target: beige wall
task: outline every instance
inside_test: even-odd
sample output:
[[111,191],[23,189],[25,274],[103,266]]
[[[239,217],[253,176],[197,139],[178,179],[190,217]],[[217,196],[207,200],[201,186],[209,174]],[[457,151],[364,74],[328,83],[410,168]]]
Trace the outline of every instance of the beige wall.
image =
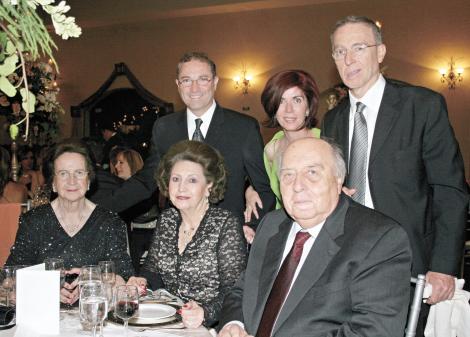
[[[60,84],[61,90],[60,98],[66,108],[79,103],[93,93],[110,74],[115,63],[125,62],[148,90],[161,98],[174,103],[177,109],[182,107],[174,82],[176,62],[183,52],[191,50],[206,51],[217,63],[220,80],[216,98],[222,105],[241,111],[242,106],[250,106],[249,114],[261,120],[265,118],[259,99],[260,93],[268,77],[280,69],[299,68],[312,72],[322,91],[339,82],[330,54],[329,37],[330,29],[336,20],[350,14],[366,15],[382,21],[387,52],[384,64],[387,76],[430,88],[443,94],[447,99],[449,114],[465,160],[467,178],[470,177],[470,14],[470,0],[431,1],[427,0],[403,1],[364,0],[319,5],[171,19],[143,23],[91,29],[85,29],[81,38],[59,42],[59,50],[56,54],[61,70]],[[439,82],[438,69],[444,66],[451,56],[457,59],[458,65],[467,68],[466,79],[455,91],[450,91]],[[254,77],[249,95],[244,97],[234,90],[231,78],[240,72],[243,63]],[[63,137],[70,137],[72,130],[70,117],[68,112],[63,119]],[[272,130],[262,129],[265,140],[271,136]]]

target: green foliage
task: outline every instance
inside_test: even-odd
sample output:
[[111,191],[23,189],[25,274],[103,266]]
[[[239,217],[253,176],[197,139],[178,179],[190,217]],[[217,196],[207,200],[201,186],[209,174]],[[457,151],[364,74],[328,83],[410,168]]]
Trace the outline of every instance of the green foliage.
[[[57,48],[42,20],[35,10],[40,7],[51,17],[56,33],[64,39],[81,36],[81,28],[75,24],[75,18],[64,15],[71,9],[63,0],[56,5],[53,4],[56,0],[1,0],[0,13],[0,90],[8,96],[13,97],[18,93],[18,87],[23,86],[19,91],[22,97],[22,106],[27,115],[15,124],[18,126],[25,121],[29,121],[29,114],[35,112],[36,97],[30,89],[26,72],[26,63],[24,57],[26,54],[32,62],[42,57],[46,57],[50,59],[58,72],[58,67],[53,56],[53,50]],[[20,81],[12,81],[8,78],[14,74],[21,67]],[[15,134],[15,130],[10,127],[11,135]],[[25,131],[25,140],[28,135],[28,127]]]

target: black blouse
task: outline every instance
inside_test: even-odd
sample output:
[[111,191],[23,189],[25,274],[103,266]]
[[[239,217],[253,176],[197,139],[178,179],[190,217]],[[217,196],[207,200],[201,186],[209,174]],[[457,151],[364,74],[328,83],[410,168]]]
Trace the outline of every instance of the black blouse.
[[85,265],[96,264],[100,261],[111,260],[115,262],[116,273],[126,279],[134,274],[130,257],[127,252],[126,226],[118,216],[110,211],[97,205],[84,225],[73,237],[69,236],[60,224],[50,204],[46,204],[33,209],[20,216],[19,225],[15,242],[11,249],[6,265],[32,265],[41,263],[47,258],[60,258],[64,260],[64,267],[68,269]]
[[171,293],[180,297],[186,301],[193,300],[199,303],[204,310],[205,326],[213,326],[217,321],[225,294],[229,291],[246,266],[246,244],[238,218],[228,211],[217,207],[210,207],[202,220],[193,237],[181,255],[178,252],[178,236],[181,219],[180,213],[174,208],[167,209],[160,216],[146,260],[142,270],[142,275],[147,277],[151,286],[155,287],[151,280],[161,279],[165,288]]

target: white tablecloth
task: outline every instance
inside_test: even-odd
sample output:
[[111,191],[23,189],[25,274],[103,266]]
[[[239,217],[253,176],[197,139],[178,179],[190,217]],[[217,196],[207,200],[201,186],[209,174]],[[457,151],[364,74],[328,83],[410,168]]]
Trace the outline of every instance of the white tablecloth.
[[[177,336],[196,337],[210,337],[214,335],[214,333],[209,332],[206,328],[202,327],[195,329],[162,329],[142,331],[143,332],[138,331],[136,327],[129,326],[129,337],[173,337]],[[61,313],[63,319],[60,322],[60,337],[78,337],[91,336],[91,332],[82,331],[79,319],[78,314],[67,314]],[[8,330],[0,330],[0,337],[47,337],[43,335],[40,336],[30,331],[22,331],[21,328],[15,327]],[[123,326],[108,322],[104,328],[103,337],[125,337],[125,331]]]

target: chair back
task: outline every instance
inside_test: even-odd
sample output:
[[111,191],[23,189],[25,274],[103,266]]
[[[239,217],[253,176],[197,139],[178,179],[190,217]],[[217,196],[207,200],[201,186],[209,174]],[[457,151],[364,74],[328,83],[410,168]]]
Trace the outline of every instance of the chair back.
[[414,337],[416,334],[416,330],[422,302],[424,289],[426,284],[425,279],[425,275],[420,274],[415,278],[411,277],[411,282],[416,284],[414,293],[409,313],[408,314],[408,319],[405,331],[405,337]]
[[3,204],[0,204],[0,266],[3,266],[10,253],[10,249],[14,242],[19,222],[19,217],[21,213],[22,204],[18,203],[7,203]]

